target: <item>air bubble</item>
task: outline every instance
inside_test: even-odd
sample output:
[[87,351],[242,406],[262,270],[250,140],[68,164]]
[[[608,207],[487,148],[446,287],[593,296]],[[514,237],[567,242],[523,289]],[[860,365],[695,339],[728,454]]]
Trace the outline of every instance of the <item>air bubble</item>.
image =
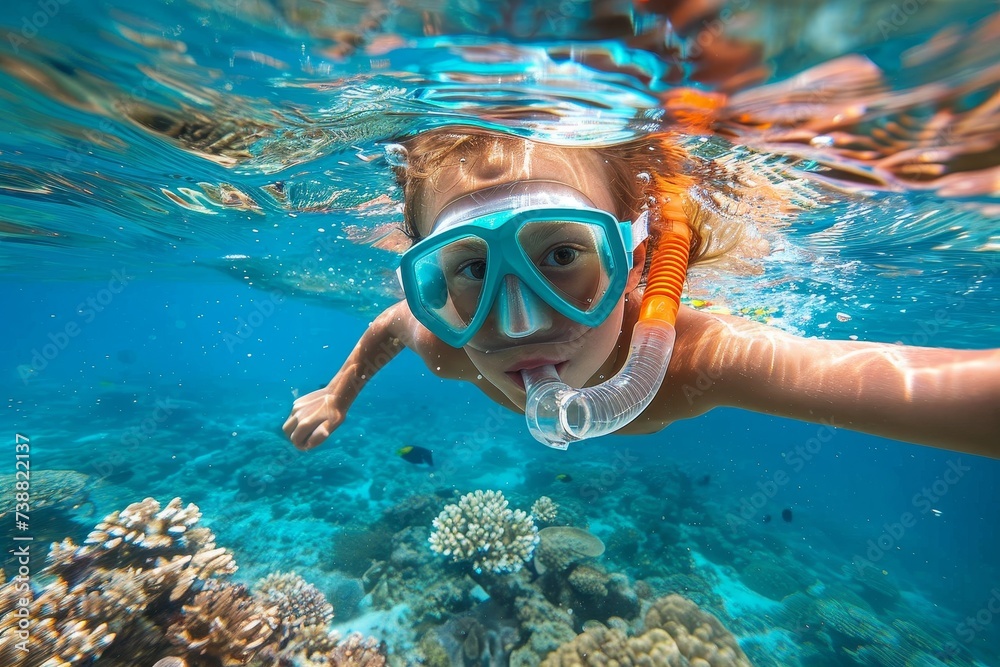
[[385,154],[386,160],[391,166],[404,168],[408,166],[408,156],[406,148],[400,144],[394,143],[395,144],[390,144],[385,147]]

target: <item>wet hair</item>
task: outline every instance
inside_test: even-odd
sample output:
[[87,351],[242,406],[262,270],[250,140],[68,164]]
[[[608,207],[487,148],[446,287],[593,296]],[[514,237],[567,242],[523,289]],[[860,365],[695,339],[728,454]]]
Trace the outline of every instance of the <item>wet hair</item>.
[[[660,133],[624,143],[600,147],[560,147],[565,151],[584,151],[596,154],[604,165],[617,210],[613,211],[621,220],[634,220],[645,209],[650,209],[649,246],[653,251],[646,253],[645,277],[658,240],[661,227],[658,215],[656,181],[652,174],[669,174],[671,182],[683,190],[694,180],[685,174],[686,153],[666,134]],[[527,139],[470,127],[452,127],[424,132],[402,142],[406,160],[397,160],[394,172],[404,198],[402,230],[413,244],[421,239],[417,223],[419,202],[422,191],[434,177],[443,170],[460,167],[489,151],[507,151],[512,159],[523,157],[528,144],[542,145]],[[686,201],[685,206],[691,228],[691,265],[709,260],[724,252],[725,248],[707,238],[710,227],[696,205]]]

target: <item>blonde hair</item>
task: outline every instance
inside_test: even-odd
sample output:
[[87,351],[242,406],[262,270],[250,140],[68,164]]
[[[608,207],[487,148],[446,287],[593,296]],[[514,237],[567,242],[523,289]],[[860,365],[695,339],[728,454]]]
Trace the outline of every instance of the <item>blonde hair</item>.
[[[686,174],[687,155],[670,133],[659,133],[628,142],[600,147],[560,147],[560,150],[595,153],[605,167],[612,195],[616,205],[615,214],[622,220],[634,220],[644,210],[650,210],[649,241],[644,277],[655,250],[661,229],[656,202],[663,194],[657,192],[655,174],[666,175],[677,190],[684,191],[694,182],[694,178]],[[428,131],[404,141],[402,145],[406,150],[406,161],[394,167],[396,179],[403,191],[404,200],[402,228],[413,244],[421,239],[417,225],[417,206],[422,190],[441,170],[459,166],[491,151],[503,151],[513,159],[523,158],[528,145],[544,145],[532,140],[477,128],[460,126]],[[691,228],[691,265],[710,260],[722,254],[736,242],[738,235],[727,229],[725,244],[708,236],[719,232],[706,222],[708,216],[702,214],[697,204],[686,198],[683,203]]]

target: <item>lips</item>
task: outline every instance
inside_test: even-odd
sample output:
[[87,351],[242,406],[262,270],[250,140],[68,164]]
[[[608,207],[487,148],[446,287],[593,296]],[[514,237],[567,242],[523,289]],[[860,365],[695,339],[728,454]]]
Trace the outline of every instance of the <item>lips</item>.
[[548,365],[553,365],[560,376],[568,361],[558,361],[540,358],[532,358],[519,361],[505,372],[508,378],[523,391],[525,388],[523,378],[521,374],[521,370],[537,368]]

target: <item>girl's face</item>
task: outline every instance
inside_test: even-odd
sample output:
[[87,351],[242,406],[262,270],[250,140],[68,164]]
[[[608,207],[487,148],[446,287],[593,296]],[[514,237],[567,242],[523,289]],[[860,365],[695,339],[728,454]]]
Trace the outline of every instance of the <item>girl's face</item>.
[[[464,349],[482,375],[522,409],[526,398],[520,370],[550,364],[556,367],[563,381],[576,388],[601,381],[614,372],[625,309],[625,298],[621,298],[605,322],[592,329],[569,320],[543,303],[550,324],[525,337],[511,338],[498,324],[496,302],[489,318]],[[412,202],[417,230],[422,238],[429,234],[434,221],[445,206],[462,195],[504,183],[526,180],[547,180],[561,182],[585,194],[598,208],[612,212],[619,210],[610,188],[609,171],[595,152],[541,145],[522,140],[504,139],[475,154],[461,147],[422,184]],[[637,250],[625,294],[635,289],[641,277],[644,253]]]

